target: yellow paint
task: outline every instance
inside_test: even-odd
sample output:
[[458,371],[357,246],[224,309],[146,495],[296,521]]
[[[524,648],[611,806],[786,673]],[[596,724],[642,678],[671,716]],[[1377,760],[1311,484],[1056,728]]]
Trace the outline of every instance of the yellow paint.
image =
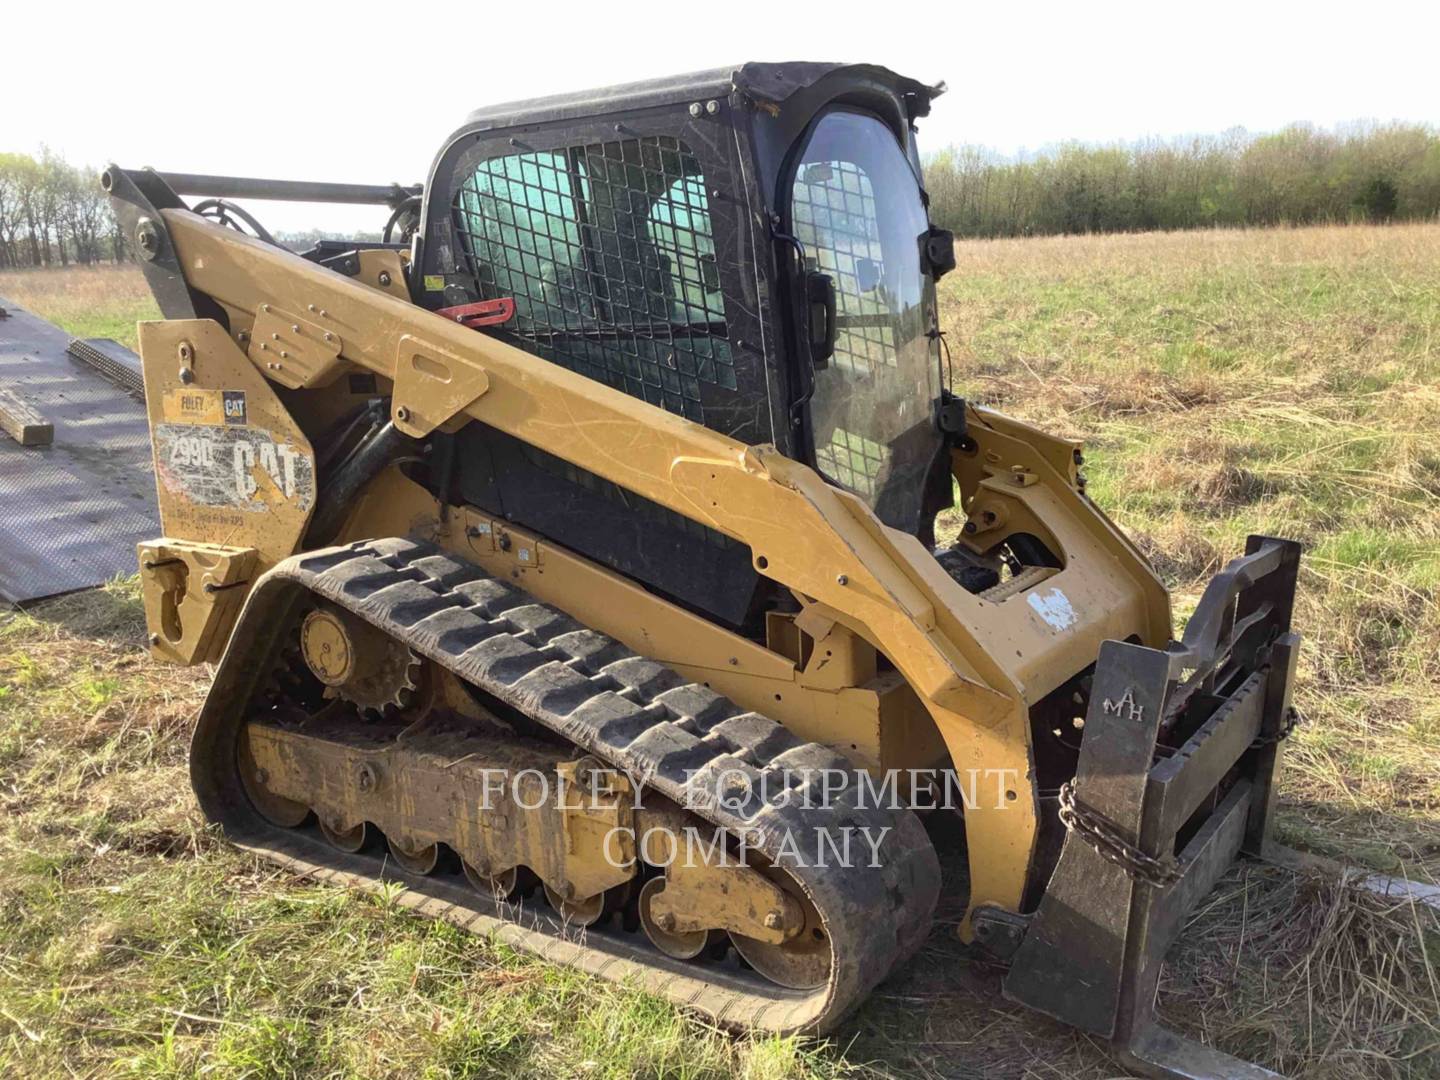
[[186,665],[218,661],[248,589],[257,575],[255,550],[167,537],[138,544],[141,592],[150,638],[151,654],[159,659]]
[[[153,433],[156,424],[172,422],[166,412],[171,402],[193,394],[214,402],[216,417],[213,428],[265,436],[306,460],[313,473],[314,456],[308,438],[260,370],[218,324],[209,320],[169,320],[140,323],[139,332],[148,413]],[[255,549],[259,562],[256,575],[295,551],[314,506],[302,506],[299,499],[287,497],[257,457],[243,473],[254,489],[252,500],[264,504],[264,512],[251,512],[237,507],[194,501],[182,484],[156,484],[162,529],[166,536],[206,541],[234,548]],[[223,423],[223,390],[244,392],[248,427]],[[193,384],[182,384],[173,358],[182,344],[194,355]],[[159,459],[161,448],[157,445],[156,471],[163,476],[170,464]]]

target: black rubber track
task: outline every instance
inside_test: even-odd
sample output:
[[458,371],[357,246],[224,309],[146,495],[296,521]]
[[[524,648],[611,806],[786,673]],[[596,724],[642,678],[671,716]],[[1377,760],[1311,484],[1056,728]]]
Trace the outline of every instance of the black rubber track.
[[[837,751],[798,739],[782,726],[692,682],[430,543],[382,538],[287,558],[259,580],[247,600],[200,716],[190,753],[192,783],[204,812],[236,842],[300,873],[349,885],[373,886],[387,877],[406,881],[401,904],[607,978],[630,981],[729,1026],[786,1032],[828,1030],[919,945],[926,936],[940,885],[939,863],[919,820],[911,811],[859,806],[854,784],[823,808],[818,790],[805,792],[821,770],[854,769]],[[313,602],[307,593],[325,598],[404,640],[412,649],[716,825],[731,831],[790,872],[819,912],[833,949],[829,984],[809,992],[783,989],[736,965],[687,963],[664,957],[639,935],[592,929],[579,936],[545,908],[498,906],[462,884],[439,878],[405,878],[372,857],[337,853],[313,831],[277,829],[256,815],[241,787],[234,754],[243,723],[267,709],[261,695],[295,632],[297,615]],[[800,850],[814,852],[816,831],[860,828],[887,829],[876,867],[859,858],[847,866],[796,865],[781,848],[788,832],[798,838]],[[733,786],[717,801],[718,781],[742,774],[749,780],[745,802],[736,810]]]

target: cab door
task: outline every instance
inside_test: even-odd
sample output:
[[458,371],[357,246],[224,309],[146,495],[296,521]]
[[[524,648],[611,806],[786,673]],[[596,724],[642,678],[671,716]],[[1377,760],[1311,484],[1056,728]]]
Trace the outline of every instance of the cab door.
[[935,404],[941,392],[933,278],[926,254],[930,227],[915,169],[891,128],[871,114],[834,107],[820,115],[805,136],[789,188],[788,225],[802,255],[811,287],[818,275],[833,281],[833,346],[828,357],[814,359],[809,411],[816,467],[829,479],[865,499],[885,523],[912,533],[922,530],[927,480],[945,440],[934,424]]

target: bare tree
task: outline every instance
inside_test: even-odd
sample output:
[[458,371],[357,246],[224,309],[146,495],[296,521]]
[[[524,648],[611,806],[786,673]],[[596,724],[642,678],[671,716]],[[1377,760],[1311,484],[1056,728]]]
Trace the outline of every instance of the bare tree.
[[117,259],[125,257],[120,233],[94,168],[72,166],[45,147],[38,158],[16,153],[0,153],[0,267],[13,268],[95,263],[105,258]]
[[0,154],[0,268],[12,269],[20,265],[19,252],[17,241],[23,220],[20,197],[20,182],[19,173],[22,166],[21,156],[14,154]]

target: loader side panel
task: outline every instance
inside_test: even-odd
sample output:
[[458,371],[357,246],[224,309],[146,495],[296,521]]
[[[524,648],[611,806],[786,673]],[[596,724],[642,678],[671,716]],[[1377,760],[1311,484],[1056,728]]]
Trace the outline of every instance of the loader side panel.
[[456,490],[446,501],[461,502],[563,541],[565,546],[735,628],[746,622],[762,579],[754,570],[749,547],[487,425],[472,422],[456,435]]

